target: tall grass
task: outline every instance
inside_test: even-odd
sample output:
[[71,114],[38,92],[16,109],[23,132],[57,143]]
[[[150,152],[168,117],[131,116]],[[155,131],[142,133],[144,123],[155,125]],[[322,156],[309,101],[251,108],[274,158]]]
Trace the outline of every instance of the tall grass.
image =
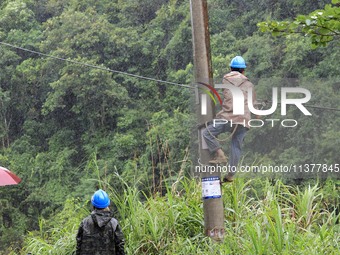
[[79,201],[72,199],[70,199],[65,202],[64,209],[50,220],[40,219],[39,222],[39,231],[30,232],[25,239],[25,246],[21,254],[31,253],[35,255],[46,254],[52,255],[71,254],[74,250],[75,246],[74,244],[77,231],[82,218],[88,214],[84,207],[79,205]]
[[[267,180],[254,179],[249,181],[238,177],[234,183],[223,186],[223,197],[224,201],[226,234],[223,242],[217,243],[203,236],[203,215],[200,183],[196,180],[190,180],[182,177],[174,186],[168,186],[166,194],[162,196],[157,193],[151,197],[147,196],[134,187],[129,186],[121,180],[124,186],[123,190],[117,190],[112,187],[108,189],[117,210],[116,215],[119,220],[126,238],[126,250],[128,255],[159,254],[169,255],[211,254],[261,255],[270,254],[326,254],[333,255],[340,254],[339,243],[340,239],[339,212],[325,210],[330,207],[325,204],[332,200],[323,201],[322,188],[316,185],[303,188],[288,186],[279,181],[272,183]],[[71,254],[75,247],[75,234],[80,221],[87,213],[82,206],[78,206],[74,201],[68,201],[65,206],[63,216],[58,215],[45,227],[46,221],[42,220],[40,231],[30,233],[25,239],[25,246],[21,254],[29,252],[33,254],[55,254],[62,255]]]

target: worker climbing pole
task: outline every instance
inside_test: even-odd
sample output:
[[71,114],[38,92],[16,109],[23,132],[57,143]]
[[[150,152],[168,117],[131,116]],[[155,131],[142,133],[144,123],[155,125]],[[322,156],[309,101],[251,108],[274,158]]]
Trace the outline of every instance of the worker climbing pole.
[[[197,107],[198,130],[199,148],[199,164],[208,165],[211,158],[209,151],[206,149],[202,133],[205,127],[204,123],[211,120],[214,116],[214,112],[211,99],[204,94],[201,94],[201,88],[205,88],[203,84],[213,84],[213,80],[210,47],[210,41],[208,21],[207,0],[190,0],[193,46],[193,53],[195,73],[195,84],[197,85],[196,96],[197,104],[201,107]],[[216,173],[212,174],[208,171],[202,171],[201,174],[204,217],[204,226],[205,234],[215,240],[222,240],[224,236],[224,212],[223,205],[220,182],[221,177],[221,173]],[[201,112],[203,108],[205,112]]]

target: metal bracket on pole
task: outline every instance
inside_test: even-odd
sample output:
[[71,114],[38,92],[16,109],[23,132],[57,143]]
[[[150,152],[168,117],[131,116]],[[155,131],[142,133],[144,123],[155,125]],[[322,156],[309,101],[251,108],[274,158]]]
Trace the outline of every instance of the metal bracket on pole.
[[200,104],[199,93],[199,88],[197,84],[195,84],[195,101],[196,105],[199,105]]
[[203,136],[203,132],[206,130],[205,126],[204,128],[200,128],[199,130],[201,138],[201,149],[208,149],[208,146]]

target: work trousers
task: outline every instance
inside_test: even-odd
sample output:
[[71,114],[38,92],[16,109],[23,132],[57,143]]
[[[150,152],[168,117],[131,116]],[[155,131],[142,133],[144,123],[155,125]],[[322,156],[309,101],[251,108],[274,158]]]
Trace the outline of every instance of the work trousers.
[[235,127],[236,129],[231,139],[231,144],[228,164],[232,169],[236,169],[240,159],[242,151],[242,146],[244,138],[248,130],[249,129],[240,124],[231,126],[230,123],[212,123],[207,126],[203,133],[203,136],[210,152],[212,153],[216,151],[222,147],[219,142],[216,138],[222,133],[228,132],[232,133]]

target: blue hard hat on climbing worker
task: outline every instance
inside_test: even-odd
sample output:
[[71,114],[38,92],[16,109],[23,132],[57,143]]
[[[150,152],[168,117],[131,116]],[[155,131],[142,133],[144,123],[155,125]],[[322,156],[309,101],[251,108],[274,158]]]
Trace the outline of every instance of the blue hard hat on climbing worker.
[[246,64],[244,59],[240,56],[237,56],[233,58],[230,63],[230,67],[235,68],[246,68]]
[[109,206],[110,204],[110,200],[108,194],[104,191],[100,189],[94,193],[91,199],[91,202],[94,207],[99,209],[103,209]]

